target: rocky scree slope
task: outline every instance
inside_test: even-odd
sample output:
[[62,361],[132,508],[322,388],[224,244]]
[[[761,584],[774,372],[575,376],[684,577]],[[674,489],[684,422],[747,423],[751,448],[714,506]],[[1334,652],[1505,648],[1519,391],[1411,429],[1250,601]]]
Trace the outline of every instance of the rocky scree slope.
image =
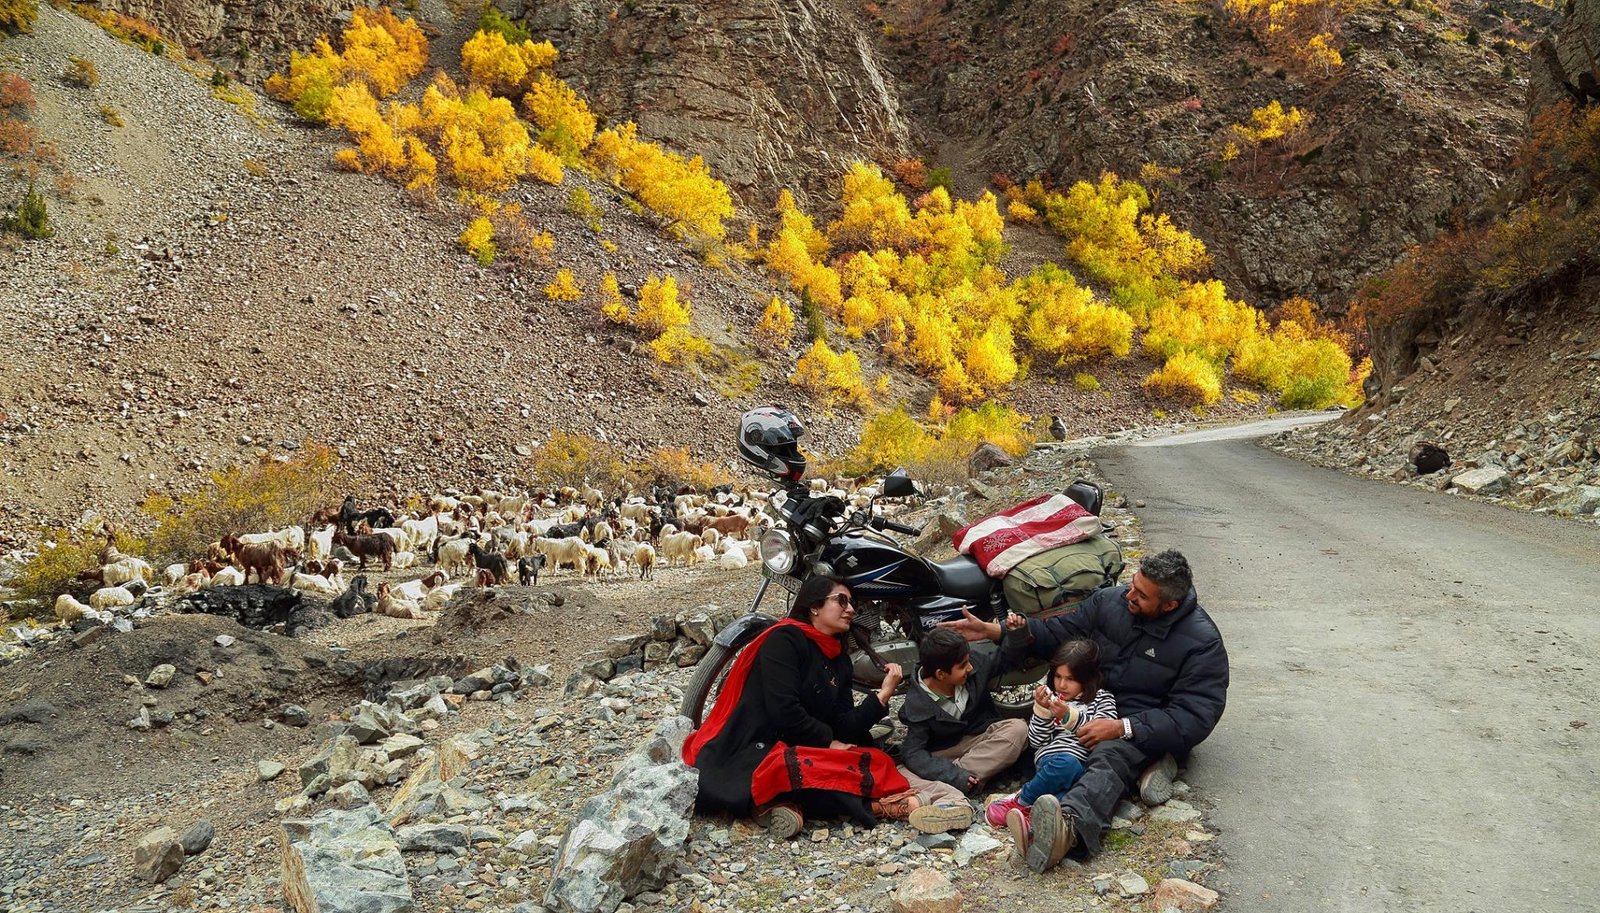
[[[747,349],[750,332],[773,291],[770,276],[736,263],[727,270],[709,269],[602,186],[571,170],[563,186],[524,185],[515,193],[534,223],[558,239],[553,260],[478,266],[455,243],[469,216],[451,203],[421,203],[384,181],[339,170],[331,159],[341,144],[335,132],[309,128],[263,97],[250,110],[215,98],[206,72],[136,51],[75,16],[46,7],[33,34],[6,39],[5,49],[40,98],[32,123],[61,150],[45,179],[70,189],[49,195],[55,238],[11,246],[0,286],[10,317],[0,329],[0,545],[31,545],[37,523],[74,523],[91,511],[127,520],[148,491],[182,493],[222,467],[289,454],[313,441],[337,448],[344,484],[392,503],[407,492],[527,483],[531,451],[557,429],[603,437],[637,458],[660,446],[685,447],[697,459],[734,466],[730,428],[742,409],[777,400],[812,418],[808,450],[838,455],[855,443],[859,414],[830,412],[786,381],[803,346],[757,359]],[[604,272],[614,272],[630,295],[651,275],[674,274],[695,308],[696,326],[718,349],[710,364],[692,369],[657,364],[634,335],[603,323],[591,296]],[[1062,415],[1073,436],[1115,429],[1158,406],[1140,388],[1152,365],[1137,357],[1094,367],[1103,389],[1086,395],[1049,381],[1018,384],[1010,403],[1034,416]],[[864,373],[891,379],[881,402],[925,402],[933,387],[862,350]],[[558,268],[572,269],[588,298],[554,303],[543,292]],[[475,20],[429,9],[450,26],[433,45],[441,63]],[[102,79],[89,89],[59,80],[74,55],[95,61]],[[601,210],[597,220],[565,212],[572,188],[587,188]],[[1219,417],[1255,413],[1261,408],[1225,401],[1212,412]],[[121,112],[125,127],[111,127],[97,112],[103,104]],[[19,198],[25,186],[8,174],[0,183],[7,198]]]

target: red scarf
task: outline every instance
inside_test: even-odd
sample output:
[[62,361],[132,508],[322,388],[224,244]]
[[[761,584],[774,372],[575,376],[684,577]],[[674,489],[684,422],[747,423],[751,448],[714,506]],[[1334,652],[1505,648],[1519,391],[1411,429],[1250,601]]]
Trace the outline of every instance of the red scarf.
[[[778,740],[759,764],[752,779],[752,801],[761,806],[782,793],[803,788],[829,789],[870,797],[882,797],[906,791],[911,787],[896,768],[892,759],[879,749],[863,747],[847,749],[792,747]],[[750,671],[765,639],[780,627],[795,626],[830,659],[836,658],[844,648],[838,637],[822,633],[810,624],[786,618],[767,628],[740,653],[726,679],[710,717],[685,742],[682,752],[683,762],[693,766],[701,748],[718,737],[737,705]]]

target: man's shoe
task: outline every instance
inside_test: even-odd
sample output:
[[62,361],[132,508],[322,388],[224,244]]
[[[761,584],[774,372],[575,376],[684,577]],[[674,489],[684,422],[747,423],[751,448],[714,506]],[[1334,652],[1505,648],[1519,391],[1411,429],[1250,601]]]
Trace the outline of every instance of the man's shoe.
[[1147,768],[1137,781],[1140,799],[1147,805],[1154,806],[1164,804],[1172,797],[1174,780],[1178,770],[1177,762],[1171,754],[1166,754]]
[[755,819],[757,824],[766,828],[773,837],[780,840],[787,840],[798,834],[804,826],[804,819],[800,808],[792,803],[783,802],[770,805],[758,810]]
[[1030,808],[1015,805],[1008,813],[1006,819],[1006,826],[1013,840],[1015,854],[1020,858],[1025,859],[1030,842]]
[[1025,817],[1029,808],[1021,803],[1018,794],[1011,794],[988,804],[985,814],[985,820],[992,827],[999,829],[1007,826],[1009,812],[1013,809],[1022,809]]
[[935,834],[966,829],[972,825],[974,817],[971,806],[966,803],[945,805],[922,805],[910,811],[908,819],[911,826],[920,832],[926,834]]
[[1037,874],[1041,874],[1059,863],[1076,842],[1071,817],[1063,815],[1059,801],[1054,795],[1045,794],[1036,801],[1029,816],[1029,823],[1032,832],[1025,856],[1025,860],[1030,870]]
[[914,790],[907,790],[901,793],[870,801],[870,810],[873,817],[882,819],[908,821],[914,811],[921,807],[921,802]]

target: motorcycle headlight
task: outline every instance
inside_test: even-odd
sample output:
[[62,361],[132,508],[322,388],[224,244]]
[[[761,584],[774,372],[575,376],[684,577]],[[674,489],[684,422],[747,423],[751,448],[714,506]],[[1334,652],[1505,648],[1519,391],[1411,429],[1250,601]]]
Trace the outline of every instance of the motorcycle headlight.
[[763,564],[770,573],[777,575],[787,574],[795,567],[798,549],[793,537],[786,531],[779,529],[773,529],[764,534],[760,541],[759,550]]

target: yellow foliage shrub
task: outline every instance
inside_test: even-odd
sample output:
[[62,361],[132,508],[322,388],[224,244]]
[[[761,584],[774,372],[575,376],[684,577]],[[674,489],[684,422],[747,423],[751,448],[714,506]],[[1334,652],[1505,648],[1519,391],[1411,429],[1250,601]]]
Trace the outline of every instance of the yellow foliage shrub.
[[1125,357],[1130,353],[1134,323],[1132,316],[1120,309],[1097,301],[1091,291],[1078,285],[1068,272],[1048,265],[1018,283],[1020,295],[1027,308],[1023,331],[1023,339],[1036,352],[1053,357],[1064,363],[1106,356]]
[[999,390],[1013,381],[1018,374],[1018,365],[1013,353],[1013,338],[1008,324],[998,323],[979,336],[972,339],[966,351],[964,366],[970,383],[981,395]]
[[327,37],[318,38],[310,55],[292,54],[288,75],[275,74],[266,81],[265,89],[272,97],[293,105],[297,113],[309,120],[322,122],[334,89],[340,86],[357,83],[365,85],[373,96],[380,99],[394,94],[422,72],[428,60],[427,41],[419,26],[411,19],[400,21],[389,8],[367,9],[359,7],[352,11],[351,24],[341,33],[341,52],[334,52]]
[[554,301],[575,301],[581,299],[582,292],[570,269],[560,269],[557,273],[553,282],[545,287],[545,294],[548,299]]
[[818,339],[799,360],[789,382],[830,403],[842,403],[862,408],[870,406],[870,395],[862,375],[858,356],[851,350],[835,353],[824,340]]
[[757,347],[766,350],[786,350],[792,342],[795,323],[795,317],[791,308],[776,296],[773,296],[756,327],[754,336]]
[[726,235],[723,220],[734,214],[731,194],[727,186],[713,177],[699,156],[686,159],[657,145],[638,139],[636,125],[631,122],[599,133],[590,148],[590,158],[613,181],[636,196],[639,202],[668,221],[668,232],[701,236],[720,240]]
[[470,85],[503,97],[520,97],[539,75],[554,64],[558,54],[552,43],[527,40],[517,43],[508,42],[501,32],[480,30],[464,43],[461,54],[462,69]]
[[1007,216],[1013,220],[1032,224],[1039,220],[1039,212],[1021,200],[1016,200],[1009,203],[1007,207]]
[[[450,168],[454,182],[460,187],[487,192],[503,191],[528,173],[540,160],[523,123],[508,100],[489,95],[480,89],[472,89],[463,96],[452,81],[441,73],[423,94],[420,108],[398,108],[398,127],[426,138]],[[553,157],[546,153],[543,160],[547,165]],[[554,166],[559,173],[559,161],[554,161]],[[548,174],[536,176],[548,180]],[[558,175],[551,183],[560,183]]]
[[607,321],[618,324],[627,324],[631,322],[631,313],[622,297],[618,281],[613,273],[607,272],[602,277],[599,294],[601,314]]
[[85,584],[76,578],[80,572],[101,567],[101,553],[109,542],[125,554],[140,555],[146,549],[143,542],[98,518],[85,521],[78,529],[46,528],[33,546],[34,553],[7,582],[7,586],[19,599],[37,601],[36,615],[48,612],[55,597],[69,592],[80,598],[100,584]]
[[458,241],[464,249],[472,255],[481,265],[488,266],[494,261],[497,251],[493,238],[494,230],[490,219],[486,217],[478,217],[472,221],[459,237]]
[[187,560],[204,554],[207,545],[230,533],[258,532],[304,522],[312,513],[336,500],[333,471],[337,456],[326,446],[311,444],[289,458],[264,458],[254,466],[231,468],[213,473],[207,487],[176,499],[163,495],[149,495],[139,509],[158,523],[149,540],[149,552],[161,562]]
[[547,442],[536,448],[530,459],[529,473],[535,484],[547,487],[593,485],[605,490],[615,490],[634,479],[630,466],[616,446],[590,435],[555,430]]
[[660,362],[667,364],[690,362],[711,355],[711,345],[704,339],[689,332],[684,327],[671,327],[648,343],[653,356]]
[[676,328],[685,328],[690,325],[692,316],[689,306],[680,300],[678,284],[673,276],[662,277],[650,275],[640,290],[639,303],[632,322],[640,329],[650,334],[658,336]]
[[860,474],[906,467],[925,453],[936,438],[910,416],[903,405],[898,405],[892,409],[876,413],[864,422],[858,443],[844,462],[849,471]]
[[1221,394],[1221,378],[1217,367],[1199,355],[1189,351],[1181,351],[1169,358],[1164,366],[1147,377],[1143,387],[1155,396],[1188,402],[1208,405],[1217,401]]
[[662,447],[652,451],[639,473],[642,481],[653,484],[665,485],[674,489],[684,487],[703,492],[728,481],[729,477],[725,470],[712,463],[696,460],[683,448]]
[[597,125],[597,119],[585,102],[566,83],[547,74],[539,74],[523,98],[523,107],[529,119],[540,130],[539,141],[556,152],[567,162],[576,164],[580,155],[592,145]]

